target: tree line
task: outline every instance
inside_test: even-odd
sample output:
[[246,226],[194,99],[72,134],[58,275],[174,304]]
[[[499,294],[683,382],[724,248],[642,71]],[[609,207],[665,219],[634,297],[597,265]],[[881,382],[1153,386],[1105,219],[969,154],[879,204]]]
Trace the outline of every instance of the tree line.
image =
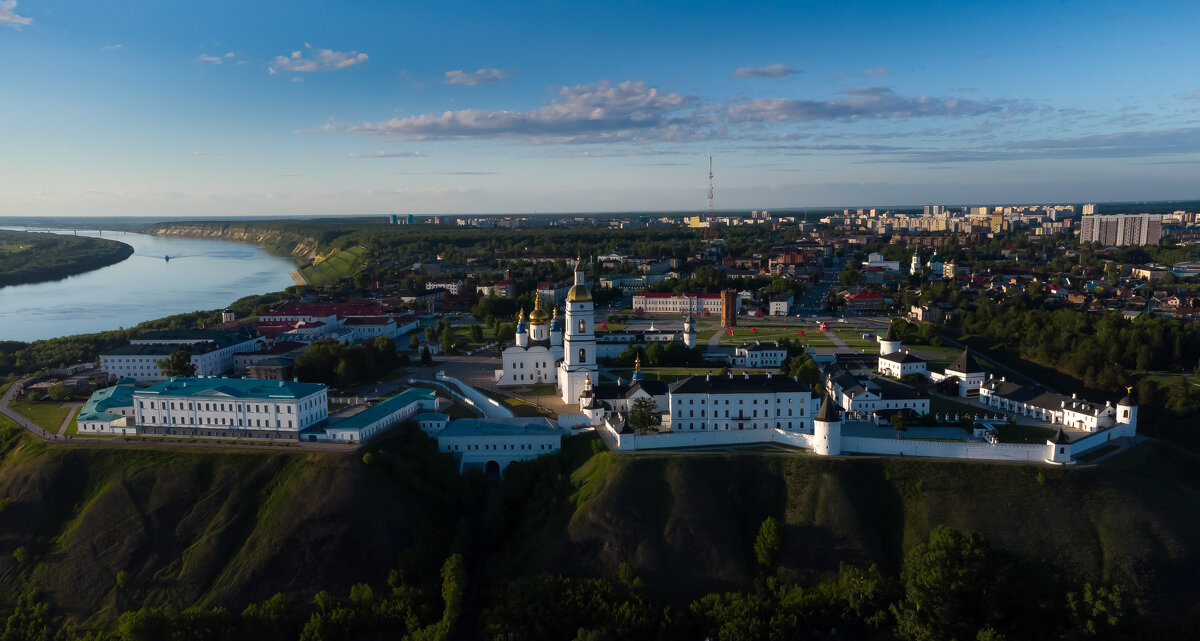
[[22,284],[52,281],[83,273],[121,262],[134,253],[134,249],[128,244],[108,239],[83,236],[72,236],[50,233],[26,232],[0,230],[0,287]]
[[[1064,641],[1186,638],[1200,621],[1200,611],[1167,618],[1148,617],[1122,585],[1069,585],[1041,563],[1002,555],[977,535],[939,525],[925,541],[909,549],[899,572],[843,565],[832,579],[810,586],[781,581],[776,573],[783,533],[772,516],[762,523],[752,551],[760,572],[750,590],[715,592],[690,601],[668,601],[652,595],[629,564],[621,564],[615,576],[575,578],[546,574],[514,578],[498,584],[486,594],[479,622],[481,638],[491,641],[527,641],[661,639],[730,641],[893,638],[905,641],[978,640]],[[469,567],[461,554],[450,555],[443,564],[435,582],[410,582],[394,571],[384,586],[354,585],[344,597],[322,591],[303,603],[278,595],[235,611],[223,607],[175,609],[150,606],[123,612],[110,627],[64,627],[37,594],[23,594],[6,615],[0,641],[222,641],[252,638],[264,641],[343,641],[373,639],[438,640],[456,638],[464,622]]]

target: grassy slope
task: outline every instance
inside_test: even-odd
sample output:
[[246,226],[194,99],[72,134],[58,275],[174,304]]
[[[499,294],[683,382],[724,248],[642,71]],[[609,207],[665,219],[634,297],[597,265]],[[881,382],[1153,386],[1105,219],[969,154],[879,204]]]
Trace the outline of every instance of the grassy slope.
[[357,270],[366,253],[365,248],[355,246],[334,254],[324,260],[300,269],[301,273],[310,284],[319,286],[333,284],[342,278],[353,275]]
[[[843,562],[897,568],[905,551],[942,523],[980,533],[1001,550],[1044,560],[1071,581],[1125,582],[1153,607],[1175,607],[1200,601],[1200,524],[1200,457],[1168,445],[1148,444],[1101,466],[1077,469],[873,458],[824,459],[767,455],[592,455],[590,437],[571,438],[562,454],[512,468],[500,527],[486,529],[492,579],[545,570],[578,575],[614,575],[620,562],[630,561],[652,592],[688,598],[715,589],[748,587],[755,571],[750,550],[759,524],[768,514],[782,517],[786,534],[783,574],[802,583],[826,578]],[[0,602],[30,587],[42,591],[61,611],[80,619],[148,604],[227,604],[236,608],[282,590],[304,600],[321,588],[342,594],[354,582],[380,583],[397,562],[427,563],[431,575],[470,520],[470,491],[422,437],[398,438],[379,445],[369,467],[357,456],[303,453],[168,452],[122,448],[84,449],[43,444],[0,430],[0,497],[12,499],[0,519]],[[33,560],[18,566],[11,553],[24,546]],[[127,588],[115,588],[119,570],[130,572]]]
[[[352,455],[219,452],[170,452],[130,449],[83,449],[44,445],[26,437],[14,439],[8,431],[0,449],[0,496],[11,499],[0,521],[0,601],[10,601],[19,591],[32,588],[46,594],[59,610],[78,620],[146,604],[225,604],[237,607],[281,591],[305,600],[321,589],[342,592],[357,581],[380,584],[415,537],[412,521],[429,522],[431,499],[443,500],[436,490],[421,487],[424,506],[409,491],[424,481],[396,484],[387,475],[388,455],[380,452],[371,468]],[[26,547],[33,560],[19,566],[12,557],[16,547]],[[117,590],[114,577],[121,569],[130,573],[127,587]],[[441,550],[428,555],[440,562]],[[421,476],[437,479],[436,470]]]
[[754,572],[751,550],[758,525],[768,514],[783,518],[785,529],[784,576],[804,582],[829,577],[841,561],[897,569],[906,549],[925,539],[940,523],[980,533],[998,549],[1045,561],[1073,582],[1123,582],[1154,607],[1173,607],[1200,601],[1200,551],[1191,542],[1200,539],[1200,517],[1193,508],[1200,503],[1200,457],[1167,445],[1149,444],[1096,468],[1063,469],[1028,466],[865,458],[835,460],[773,456],[598,456],[576,469],[572,477],[577,492],[538,527],[523,524],[526,534],[508,552],[514,565],[507,569],[614,575],[621,561],[630,561],[652,590],[689,598],[715,588],[746,587]]

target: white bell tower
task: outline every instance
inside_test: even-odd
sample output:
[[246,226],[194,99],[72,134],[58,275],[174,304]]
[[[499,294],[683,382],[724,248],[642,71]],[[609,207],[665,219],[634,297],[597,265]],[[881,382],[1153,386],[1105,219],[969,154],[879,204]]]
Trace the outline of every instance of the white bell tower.
[[598,372],[596,344],[594,332],[594,309],[592,297],[585,283],[582,260],[577,258],[574,284],[568,293],[566,305],[563,360],[559,372],[559,385],[563,402],[569,404],[577,404],[590,376]]

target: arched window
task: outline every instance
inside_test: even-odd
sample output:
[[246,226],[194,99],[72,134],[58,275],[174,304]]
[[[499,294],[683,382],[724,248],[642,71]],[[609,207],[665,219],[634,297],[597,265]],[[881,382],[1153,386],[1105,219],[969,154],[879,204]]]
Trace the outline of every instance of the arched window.
[[579,351],[579,363],[586,363],[586,350],[582,348]]
[[578,329],[579,333],[586,333],[586,322],[584,319],[580,319],[578,323]]

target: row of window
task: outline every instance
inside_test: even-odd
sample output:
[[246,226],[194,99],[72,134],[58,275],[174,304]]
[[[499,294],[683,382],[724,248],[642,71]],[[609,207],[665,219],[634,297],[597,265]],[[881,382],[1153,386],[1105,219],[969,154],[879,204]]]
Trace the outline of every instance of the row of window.
[[[770,422],[751,422],[747,424],[743,422],[733,423],[726,422],[714,424],[711,428],[713,431],[736,430],[770,429],[771,425]],[[685,429],[705,431],[709,430],[708,424],[704,422],[697,423],[691,422],[685,423],[679,423],[677,427],[673,426],[671,431],[680,431]],[[793,421],[776,421],[774,427],[778,429],[793,429]],[[803,428],[803,422],[796,424],[796,428]]]
[[[224,411],[271,412],[271,405],[267,404],[216,403],[206,402],[200,403],[188,402],[186,409],[183,402],[163,401],[160,409],[168,409],[176,410]],[[274,404],[274,413],[293,413],[293,405],[283,405],[282,411],[280,405]],[[139,399],[137,407],[146,409],[145,401]],[[149,401],[149,409],[156,409],[156,401]]]
[[[493,450],[532,451],[535,449],[532,444],[500,444],[499,446],[495,444],[484,444],[482,450]],[[467,444],[462,450],[458,444],[447,444],[447,451],[477,451],[481,449],[480,444]],[[554,450],[552,445],[542,443],[537,449],[542,451],[549,450]]]
[[[714,418],[721,418],[720,410],[714,410]],[[695,417],[695,410],[688,410],[688,417]],[[751,418],[757,418],[759,415],[757,410],[753,410]],[[677,410],[677,418],[683,418],[683,410]],[[705,410],[701,408],[699,417],[705,418]],[[723,418],[730,418],[729,410],[725,410]],[[780,408],[776,408],[776,417],[782,416]],[[769,410],[763,410],[763,417],[769,417]],[[789,417],[793,415],[791,407],[786,411]],[[798,416],[804,416],[804,411],[802,407]]]
[[[548,367],[548,363],[544,362],[535,362],[531,364],[531,368],[540,368],[544,369]],[[525,362],[515,362],[511,365],[510,369],[525,369]]]
[[[686,399],[680,398],[677,403],[680,405],[685,404],[692,405],[696,404],[696,399]],[[717,405],[722,404],[729,405],[729,399],[713,399],[712,405]],[[768,398],[763,400],[763,405],[771,405],[772,399]],[[698,403],[704,406],[706,398],[700,398]],[[758,398],[751,399],[753,405],[758,405]],[[793,403],[793,397],[788,396],[787,399],[788,404]],[[783,403],[783,398],[776,398],[774,402]],[[738,399],[738,405],[744,404],[744,399]]]
[[[233,419],[222,417],[201,417],[198,424],[203,425],[233,427],[250,427],[271,428],[270,419],[249,419],[244,422],[240,418],[234,423]],[[175,417],[164,417],[164,424],[187,425],[197,425],[196,417],[173,416]],[[276,418],[274,428],[293,428],[293,421],[289,419],[284,427],[281,420]],[[148,415],[148,423],[157,424],[157,415]]]

